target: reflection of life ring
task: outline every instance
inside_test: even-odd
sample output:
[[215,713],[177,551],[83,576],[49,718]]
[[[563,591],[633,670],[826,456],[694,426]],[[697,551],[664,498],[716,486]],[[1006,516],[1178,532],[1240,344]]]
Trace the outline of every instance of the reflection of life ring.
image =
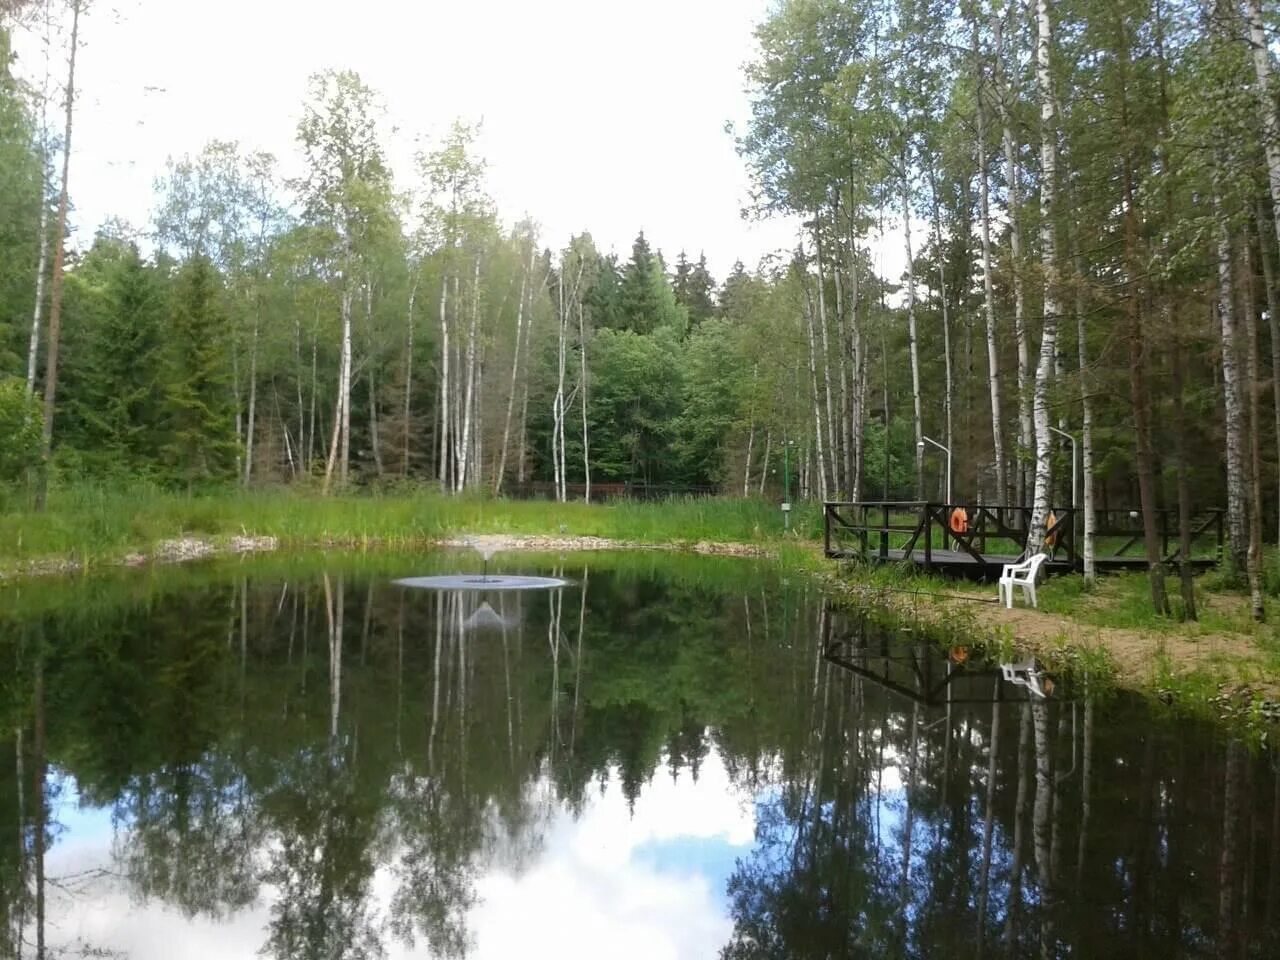
[[950,649],[949,655],[952,662],[958,665],[964,664],[968,660],[969,654],[967,647],[961,646],[955,646]]
[[952,532],[959,535],[967,534],[968,528],[968,516],[966,511],[963,507],[957,506],[951,513],[949,519],[949,526]]
[[1053,529],[1056,525],[1058,521],[1054,513],[1050,511],[1047,516],[1045,522],[1046,531],[1052,531],[1047,533],[1044,541],[1045,545],[1051,548],[1056,546],[1058,537],[1058,533]]

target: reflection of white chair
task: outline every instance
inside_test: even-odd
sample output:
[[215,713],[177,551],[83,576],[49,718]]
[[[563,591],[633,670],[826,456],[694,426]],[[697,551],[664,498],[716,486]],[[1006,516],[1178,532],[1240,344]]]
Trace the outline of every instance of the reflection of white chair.
[[1009,609],[1013,607],[1014,587],[1020,587],[1032,607],[1037,607],[1036,584],[1042,566],[1048,558],[1046,554],[1040,553],[1022,562],[1004,565],[998,583],[1000,599]]
[[1046,694],[1041,685],[1040,680],[1041,673],[1034,658],[1022,663],[1015,663],[1001,664],[1001,669],[1004,679],[1013,684],[1026,687],[1029,692],[1042,699],[1046,698]]

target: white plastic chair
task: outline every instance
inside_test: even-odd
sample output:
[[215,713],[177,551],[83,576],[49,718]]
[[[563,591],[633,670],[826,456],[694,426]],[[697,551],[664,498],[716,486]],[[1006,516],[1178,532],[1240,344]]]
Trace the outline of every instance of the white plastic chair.
[[1021,663],[1000,664],[1004,680],[1013,684],[1026,687],[1030,693],[1042,699],[1046,698],[1046,693],[1040,682],[1041,672],[1034,658]]
[[1019,587],[1023,590],[1024,598],[1033,607],[1037,607],[1036,584],[1042,566],[1048,557],[1045,553],[1039,553],[1022,562],[1004,565],[998,583],[1000,599],[1010,610],[1014,604],[1014,588]]

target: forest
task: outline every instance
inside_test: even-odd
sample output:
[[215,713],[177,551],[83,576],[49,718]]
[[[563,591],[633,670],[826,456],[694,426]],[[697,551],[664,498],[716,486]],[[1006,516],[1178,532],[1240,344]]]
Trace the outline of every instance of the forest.
[[[731,496],[778,496],[792,483],[802,499],[943,498],[944,465],[925,437],[953,451],[955,501],[1032,505],[1028,549],[1038,549],[1047,512],[1071,498],[1072,458],[1058,432],[1079,442],[1087,577],[1093,512],[1111,506],[1142,511],[1155,607],[1166,608],[1156,511],[1175,510],[1185,534],[1199,509],[1226,507],[1231,557],[1262,617],[1262,544],[1280,521],[1280,328],[1275,307],[1280,203],[1280,120],[1272,75],[1275,15],[1257,0],[1238,3],[1143,0],[941,4],[910,0],[778,0],[756,29],[756,52],[743,69],[751,120],[731,133],[755,186],[748,217],[791,216],[799,225],[794,247],[714,278],[693,236],[682,251],[655,251],[639,229],[629,258],[602,252],[586,230],[571,238],[543,237],[535,221],[504,222],[488,192],[474,124],[463,121],[420,153],[409,178],[392,176],[380,94],[350,70],[312,76],[295,138],[304,174],[284,177],[279,159],[215,139],[196,155],[171,157],[147,224],[110,223],[68,245],[75,195],[76,55],[98,12],[87,0],[4,0],[0,23],[0,480],[39,508],[50,484],[148,481],[166,486],[305,484],[323,491],[406,482],[495,495],[535,489],[561,500],[590,496],[593,483],[711,488]],[[13,52],[17,34],[43,36],[44,60],[28,64]]]

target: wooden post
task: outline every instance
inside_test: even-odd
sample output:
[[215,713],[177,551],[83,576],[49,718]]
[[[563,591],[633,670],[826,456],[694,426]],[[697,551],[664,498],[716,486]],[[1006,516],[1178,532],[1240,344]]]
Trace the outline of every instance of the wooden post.
[[926,572],[932,572],[932,513],[930,508],[930,504],[926,502],[923,506],[923,511],[922,522],[924,526],[924,540],[925,568]]
[[824,503],[824,553],[829,559],[832,555],[831,544],[831,530],[835,509],[831,503]]

